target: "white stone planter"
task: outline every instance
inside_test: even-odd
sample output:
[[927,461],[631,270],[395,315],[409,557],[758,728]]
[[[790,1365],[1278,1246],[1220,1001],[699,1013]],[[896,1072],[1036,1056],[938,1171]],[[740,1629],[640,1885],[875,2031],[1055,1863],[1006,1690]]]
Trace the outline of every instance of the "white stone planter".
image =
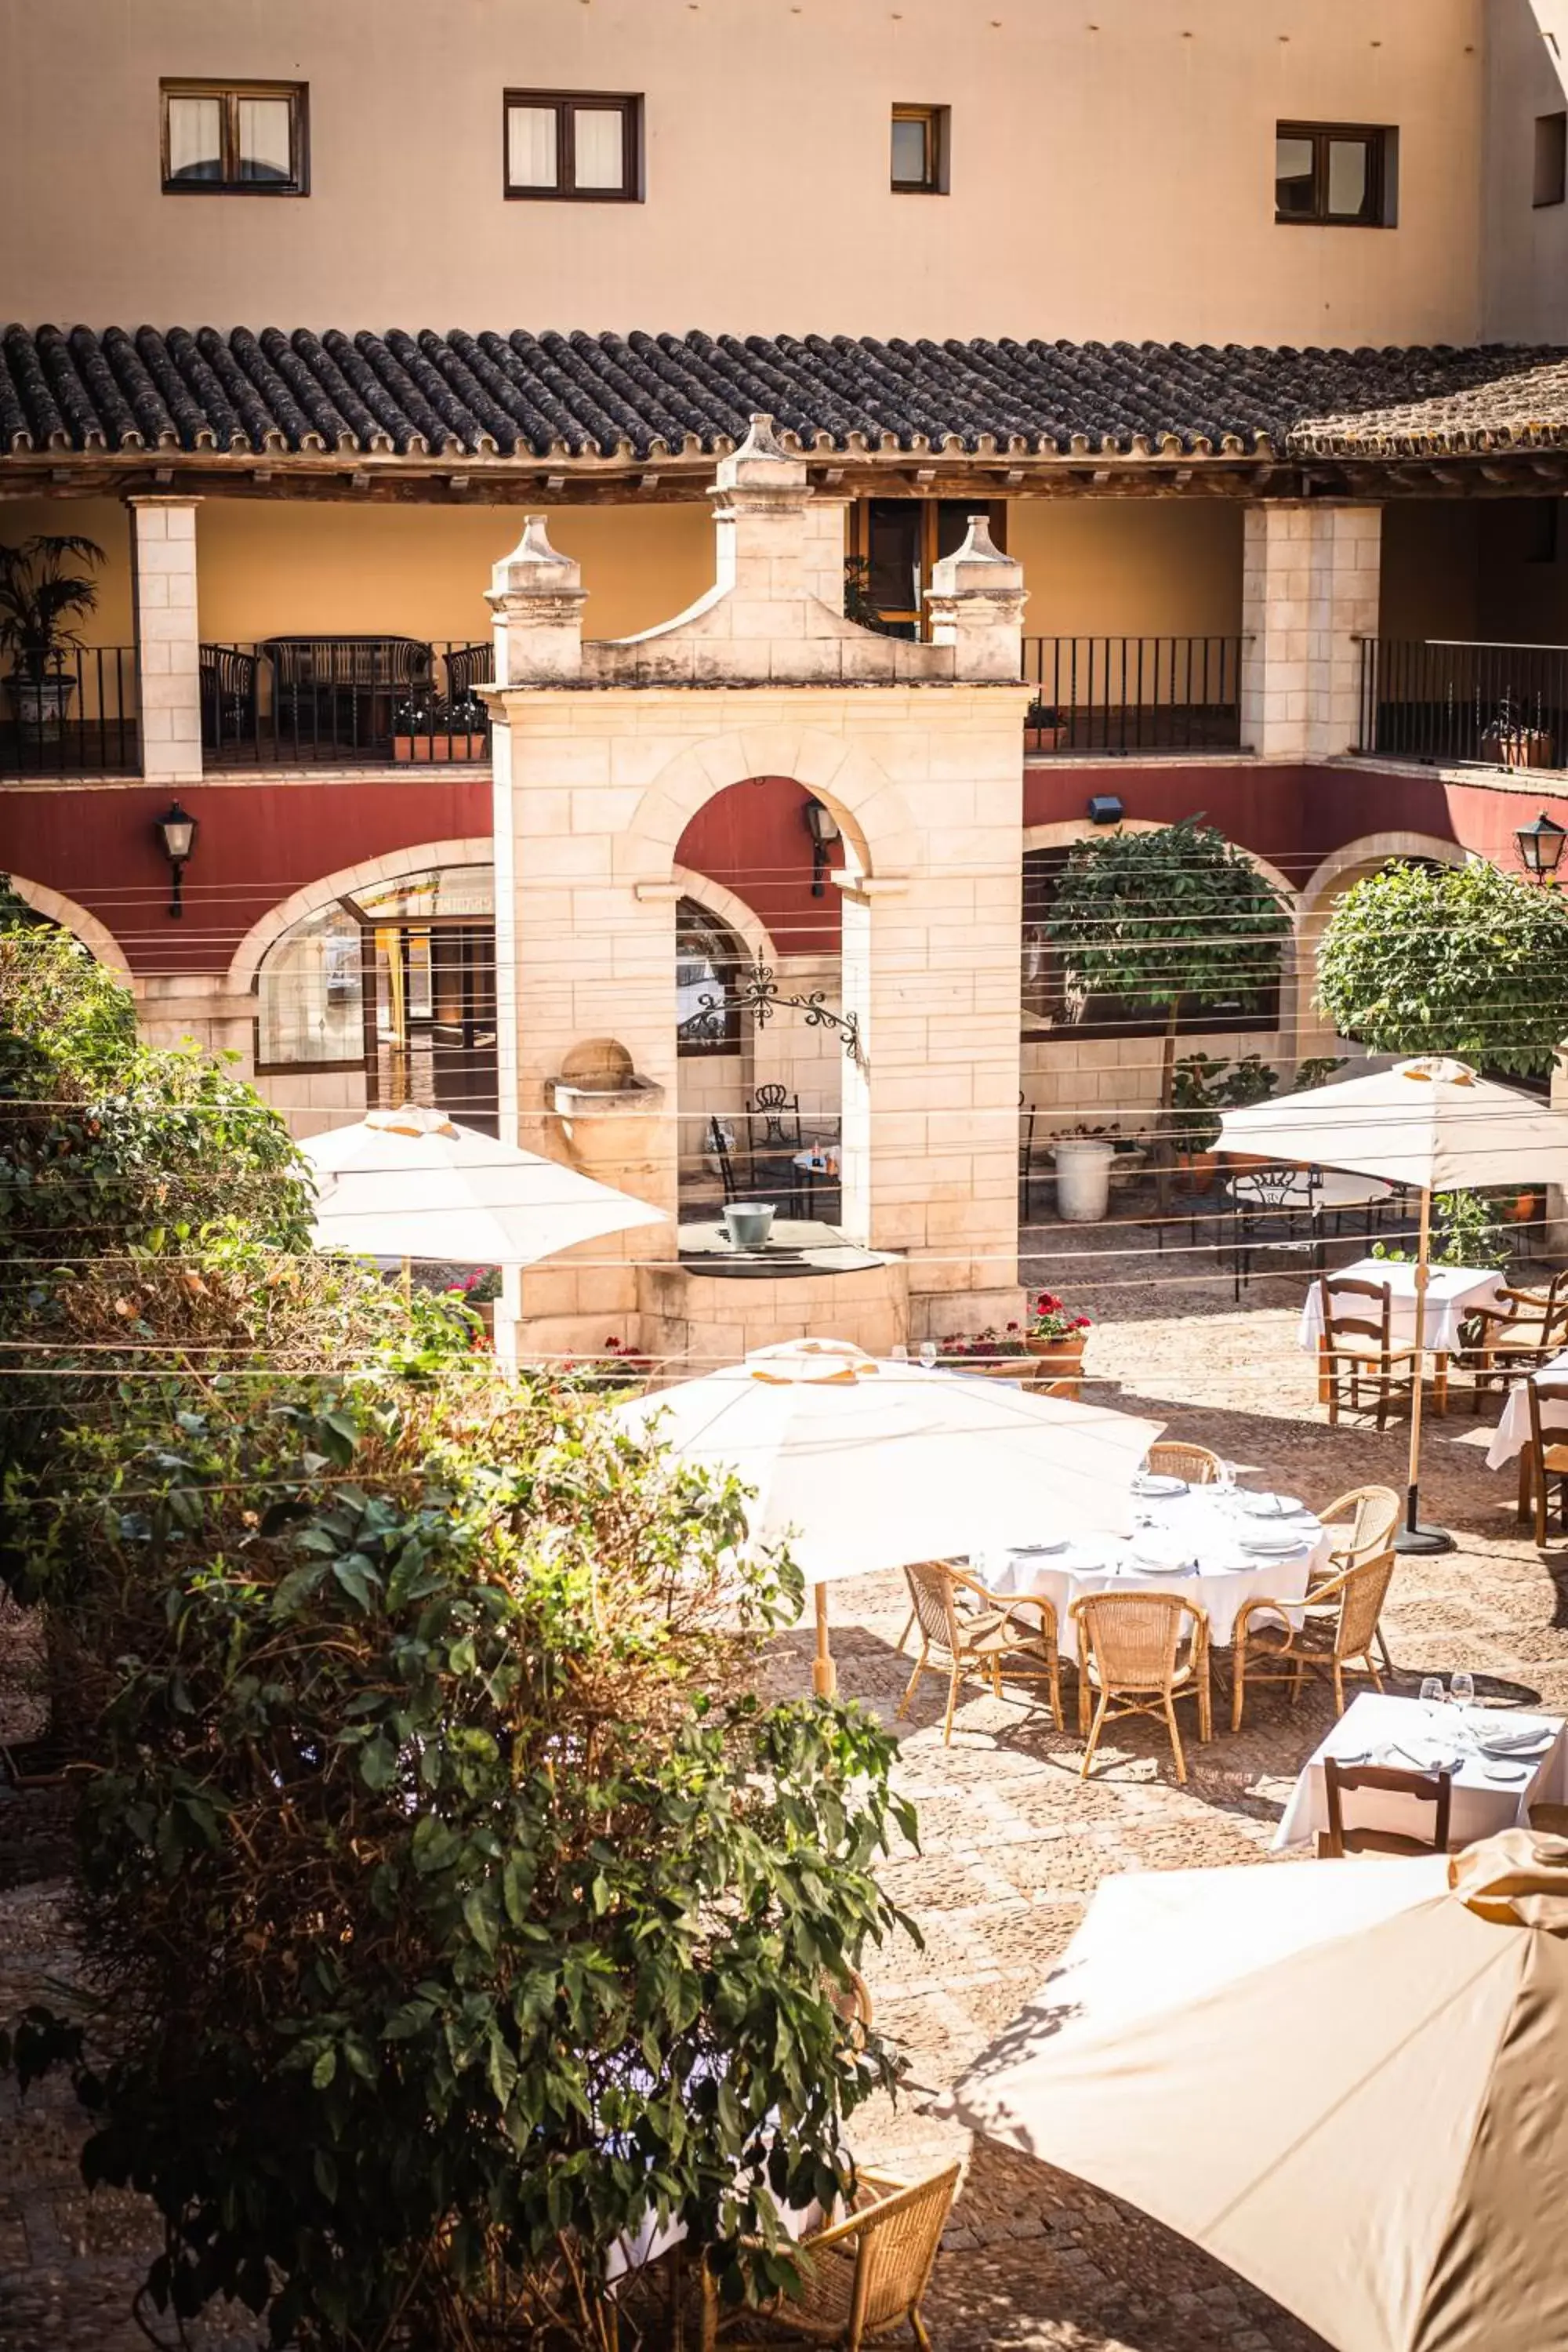
[[1063,1222],[1095,1223],[1105,1217],[1109,1203],[1110,1173],[1115,1153],[1111,1143],[1086,1139],[1060,1141],[1053,1147],[1052,1155],[1057,1170],[1057,1211]]

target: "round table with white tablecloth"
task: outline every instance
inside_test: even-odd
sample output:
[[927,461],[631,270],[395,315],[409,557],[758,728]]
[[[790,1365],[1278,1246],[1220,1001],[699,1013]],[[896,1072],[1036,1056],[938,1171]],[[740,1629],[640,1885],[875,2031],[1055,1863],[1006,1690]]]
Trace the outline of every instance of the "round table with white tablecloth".
[[1568,1433],[1568,1351],[1555,1356],[1526,1379],[1518,1381],[1510,1387],[1500,1422],[1487,1455],[1488,1467],[1500,1469],[1531,1442],[1531,1425],[1527,1388],[1532,1381],[1540,1396],[1543,1436],[1561,1438]]
[[1175,1479],[1145,1479],[1133,1487],[1135,1530],[1130,1538],[1087,1537],[1052,1546],[1020,1547],[974,1557],[975,1576],[998,1596],[1038,1595],[1050,1601],[1058,1615],[1059,1651],[1069,1661],[1077,1655],[1077,1632],[1068,1613],[1072,1601],[1088,1593],[1147,1591],[1173,1594],[1204,1609],[1215,1646],[1229,1646],[1243,1603],[1265,1597],[1289,1606],[1304,1601],[1313,1573],[1327,1569],[1333,1539],[1319,1520],[1293,1497],[1267,1496],[1215,1486],[1189,1487]]

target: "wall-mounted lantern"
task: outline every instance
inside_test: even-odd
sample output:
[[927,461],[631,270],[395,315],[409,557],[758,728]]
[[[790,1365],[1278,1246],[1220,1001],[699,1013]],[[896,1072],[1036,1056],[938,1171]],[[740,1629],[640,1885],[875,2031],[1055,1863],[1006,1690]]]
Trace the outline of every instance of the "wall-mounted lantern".
[[811,889],[812,897],[820,898],[826,895],[826,877],[829,868],[829,846],[841,838],[840,827],[832,814],[821,801],[813,797],[805,801],[803,813],[805,824],[813,843],[813,873]]
[[168,911],[171,918],[179,919],[183,916],[182,890],[184,868],[193,854],[198,822],[174,799],[165,814],[156,821],[155,828],[172,871],[172,895]]
[[1515,836],[1522,866],[1530,877],[1549,887],[1553,885],[1568,832],[1542,812],[1533,823],[1518,828]]

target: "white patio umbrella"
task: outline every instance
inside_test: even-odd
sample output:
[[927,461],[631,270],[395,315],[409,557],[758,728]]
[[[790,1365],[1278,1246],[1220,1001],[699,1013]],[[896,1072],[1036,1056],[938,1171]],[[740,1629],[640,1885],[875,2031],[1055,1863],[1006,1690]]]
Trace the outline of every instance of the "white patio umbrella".
[[1343,2352],[1536,2352],[1568,2342],[1568,2268],[1560,2252],[1568,2163],[1568,1843],[1514,1830],[1458,1855],[1134,1874],[1103,1882],[1055,1973],[957,2085],[951,2105],[963,2123],[1131,2201],[1247,2278]]
[[405,1105],[309,1139],[300,1147],[315,1173],[318,1205],[312,1237],[317,1246],[387,1257],[495,1265],[525,1266],[584,1241],[663,1221],[661,1211],[562,1165],[452,1122],[437,1110]]
[[806,1340],[755,1351],[742,1361],[616,1407],[614,1417],[625,1430],[662,1439],[681,1460],[731,1469],[757,1494],[748,1514],[751,1540],[759,1545],[789,1538],[791,1553],[815,1593],[816,1640],[814,1688],[831,1696],[836,1678],[828,1645],[826,1586],[831,1581],[1049,1534],[1130,1531],[1131,1479],[1163,1424],[1063,1399],[1046,1398],[992,1379],[878,1360],[845,1341]]
[[1402,1551],[1436,1551],[1452,1549],[1452,1538],[1418,1521],[1418,1487],[1422,1417],[1420,1356],[1425,1339],[1432,1196],[1447,1190],[1530,1181],[1568,1183],[1568,1117],[1518,1091],[1484,1079],[1462,1061],[1433,1057],[1406,1061],[1379,1072],[1227,1112],[1222,1116],[1220,1142],[1234,1150],[1378,1177],[1420,1192],[1415,1340],[1418,1359],[1411,1416],[1406,1521],[1398,1541]]

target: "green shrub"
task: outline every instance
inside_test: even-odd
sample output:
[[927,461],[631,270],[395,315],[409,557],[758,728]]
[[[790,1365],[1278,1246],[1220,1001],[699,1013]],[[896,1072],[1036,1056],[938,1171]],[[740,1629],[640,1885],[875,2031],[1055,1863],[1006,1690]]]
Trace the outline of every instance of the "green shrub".
[[502,2315],[531,2339],[597,2342],[608,2251],[652,2209],[686,2221],[735,2296],[789,2277],[776,2207],[829,2196],[844,2182],[843,2120],[894,2068],[874,2037],[863,2049],[831,2000],[864,1944],[896,1924],[871,1864],[908,1811],[888,1794],[890,1742],[856,1708],[759,1703],[745,1632],[795,1612],[800,1580],[784,1560],[737,1569],[741,1496],[610,1436],[585,1403],[542,1388],[516,1391],[471,1369],[461,1378],[214,1389],[204,1408],[82,1430],[68,1446],[39,1538],[52,1574],[74,1586],[104,1733],[82,1811],[79,1908],[99,2020],[29,2020],[17,2042],[25,2074],[66,2053],[95,2119],[87,2177],[142,2189],[163,2212],[168,2244],[149,2282],[156,2302],[187,2315],[221,2293],[268,2308],[274,2338],[318,2347],[458,2346]]

